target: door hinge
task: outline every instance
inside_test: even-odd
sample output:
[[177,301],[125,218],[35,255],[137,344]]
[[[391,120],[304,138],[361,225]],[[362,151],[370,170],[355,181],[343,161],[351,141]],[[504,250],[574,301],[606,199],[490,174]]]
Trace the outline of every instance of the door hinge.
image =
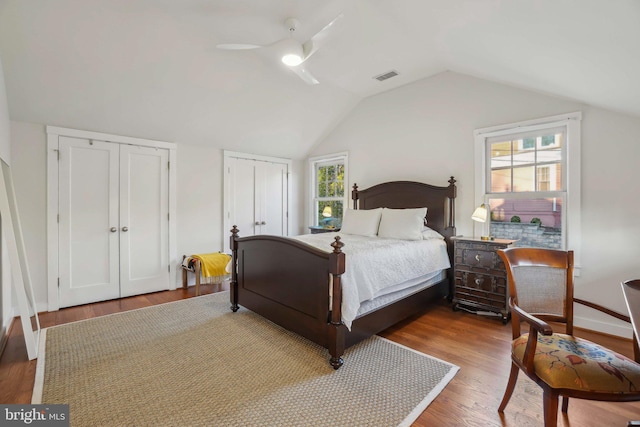
[[167,213],[167,220],[170,221],[170,213]]
[[56,152],[57,160],[58,162],[60,159],[60,151],[61,150],[57,149],[52,150]]
[[170,274],[170,265],[168,265],[168,271]]
[[170,169],[170,163],[168,160],[167,164],[167,168]]
[[57,278],[57,287],[60,288],[60,278]]

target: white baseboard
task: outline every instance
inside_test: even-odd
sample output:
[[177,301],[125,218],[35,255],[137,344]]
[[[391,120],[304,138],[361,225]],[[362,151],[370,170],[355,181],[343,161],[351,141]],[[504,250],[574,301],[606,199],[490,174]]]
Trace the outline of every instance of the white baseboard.
[[589,318],[574,316],[574,326],[598,332],[630,339],[632,338],[633,331],[631,325],[624,326],[595,320]]

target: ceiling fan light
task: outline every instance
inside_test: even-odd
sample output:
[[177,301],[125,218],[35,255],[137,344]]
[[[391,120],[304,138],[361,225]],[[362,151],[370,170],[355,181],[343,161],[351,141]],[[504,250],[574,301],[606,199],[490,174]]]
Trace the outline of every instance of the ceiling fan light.
[[301,64],[304,60],[303,48],[301,43],[291,38],[288,38],[281,41],[279,51],[281,55],[281,60],[285,65],[290,66],[297,66]]
[[303,60],[302,56],[296,53],[287,53],[281,59],[284,64],[288,66],[296,66],[300,65],[303,61]]

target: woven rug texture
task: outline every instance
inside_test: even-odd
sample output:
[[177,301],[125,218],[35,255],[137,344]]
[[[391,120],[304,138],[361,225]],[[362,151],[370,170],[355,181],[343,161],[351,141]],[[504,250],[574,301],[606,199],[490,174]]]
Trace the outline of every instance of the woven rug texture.
[[410,425],[455,375],[458,367],[378,337],[373,337],[346,350],[343,367],[336,371],[329,364],[327,350],[278,326],[242,307],[237,313],[230,312],[228,291],[48,328],[39,357],[32,403],[70,404],[70,425],[77,426],[378,426]]

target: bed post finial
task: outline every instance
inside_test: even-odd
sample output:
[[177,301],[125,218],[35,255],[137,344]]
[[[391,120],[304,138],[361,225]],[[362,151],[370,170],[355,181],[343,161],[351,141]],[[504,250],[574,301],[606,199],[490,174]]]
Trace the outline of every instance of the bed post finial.
[[454,185],[456,181],[453,176],[451,176],[448,182],[449,182],[450,185]]
[[357,209],[358,193],[358,188],[357,183],[354,183],[352,191],[353,209]]
[[341,237],[340,236],[336,236],[334,240],[335,241],[331,243],[331,245],[334,249],[333,253],[342,253],[341,249],[344,245],[343,241],[342,243],[341,241]]

